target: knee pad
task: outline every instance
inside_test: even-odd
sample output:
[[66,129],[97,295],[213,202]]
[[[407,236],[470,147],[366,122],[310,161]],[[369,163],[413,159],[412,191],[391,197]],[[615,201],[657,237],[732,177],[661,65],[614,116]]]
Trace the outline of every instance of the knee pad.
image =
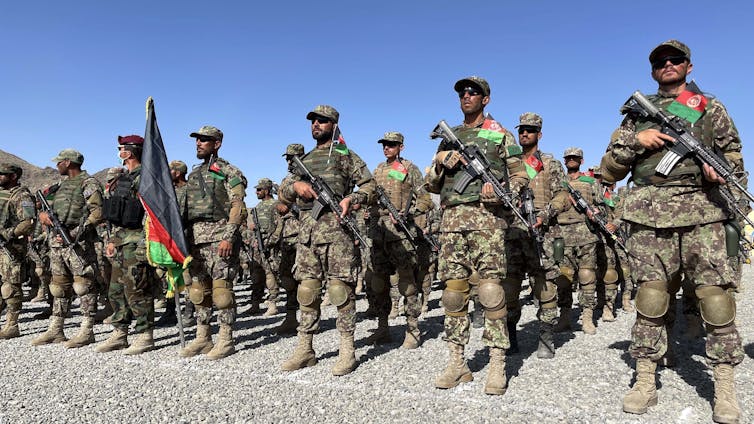
[[85,278],[76,276],[73,282],[73,289],[76,295],[81,296],[87,295],[90,291],[92,283],[91,281]]
[[296,280],[290,277],[281,277],[280,282],[281,282],[281,286],[285,289],[287,293],[292,293],[295,289],[296,291]]
[[636,294],[635,301],[635,305],[638,312],[642,315],[649,318],[659,318],[665,315],[669,309],[670,295],[667,290],[660,288],[664,285],[667,286],[667,283],[656,281],[650,281],[641,284]]
[[370,285],[373,292],[377,294],[383,293],[387,291],[389,287],[389,281],[390,277],[388,275],[381,273],[372,273],[371,276]]
[[545,279],[540,280],[535,277],[535,296],[539,300],[540,304],[545,304],[551,302],[555,302],[557,299],[557,286],[553,282],[544,280]]
[[478,291],[480,303],[484,306],[485,310],[490,311],[495,311],[505,307],[506,295],[500,279],[481,279],[480,282]]
[[477,286],[479,283],[481,278],[478,272],[477,271],[473,271],[468,280],[468,283],[473,286]]
[[469,281],[465,279],[459,280],[446,280],[446,287],[443,291],[442,298],[442,302],[446,315],[451,316],[463,316],[467,315],[470,288]]
[[204,291],[203,286],[199,281],[194,281],[189,288],[189,297],[190,301],[196,305],[202,304],[204,300]]
[[573,279],[575,274],[575,270],[569,266],[560,266],[560,268],[561,276],[568,280],[568,282],[573,282]]
[[327,290],[329,297],[330,302],[335,306],[338,307],[345,304],[349,299],[351,289],[346,283],[340,280],[329,280],[327,286]]
[[603,278],[603,282],[607,285],[614,285],[618,280],[619,276],[617,270],[614,268],[607,268],[607,270],[606,270]]
[[410,296],[414,295],[418,293],[417,285],[412,271],[408,269],[408,272],[403,271],[399,271],[399,275],[398,288],[400,293],[404,296]]
[[12,285],[8,283],[3,283],[1,287],[0,288],[0,295],[1,293],[3,299],[6,300],[10,299],[13,295],[14,293],[14,289]]
[[588,285],[596,282],[596,274],[594,270],[589,268],[580,268],[578,271],[578,277],[580,285]]
[[67,277],[58,275],[58,276],[53,275],[49,286],[50,292],[54,298],[66,298],[69,296],[70,288],[71,281]]
[[235,304],[234,299],[234,294],[232,289],[228,288],[228,283],[224,280],[213,280],[212,285],[212,299],[214,304],[217,309],[226,309],[230,308]]
[[735,301],[731,295],[724,291],[722,287],[716,286],[701,286],[696,289],[696,293],[699,298],[699,307],[702,319],[707,323],[719,327],[726,326],[734,321],[736,314],[736,306]]
[[306,280],[302,280],[297,290],[297,299],[300,305],[308,307],[314,304],[317,299],[318,301],[321,291],[321,281],[312,279],[308,279]]

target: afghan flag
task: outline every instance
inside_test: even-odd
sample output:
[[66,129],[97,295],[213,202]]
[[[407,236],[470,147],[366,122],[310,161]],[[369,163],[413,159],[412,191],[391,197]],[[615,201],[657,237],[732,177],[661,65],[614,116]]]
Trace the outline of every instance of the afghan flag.
[[401,161],[397,159],[393,161],[393,162],[388,172],[387,177],[402,182],[404,181],[408,173],[408,171],[404,165],[400,162]]
[[487,114],[484,121],[483,120],[482,129],[479,131],[478,136],[492,142],[497,145],[501,144],[505,136],[506,129],[499,124],[490,114]]
[[604,200],[607,205],[612,208],[615,208],[615,199],[613,198],[613,194],[611,190],[609,188],[605,188],[603,195]]
[[684,119],[693,124],[700,118],[704,111],[708,101],[696,84],[692,81],[687,85],[685,90],[667,107],[667,112]]
[[346,146],[346,142],[339,128],[338,124],[335,124],[335,128],[333,134],[333,149],[339,153],[343,155],[348,155],[349,151],[348,147]]
[[209,167],[208,170],[211,177],[218,180],[225,180],[226,177],[219,165],[218,165],[216,161],[213,160],[213,161]]
[[537,158],[535,154],[531,154],[525,161],[525,165],[526,171],[530,179],[534,179],[543,168],[543,163]]
[[142,168],[139,186],[139,197],[146,212],[145,226],[147,258],[151,266],[159,266],[167,269],[168,290],[166,297],[171,298],[185,287],[183,272],[192,258],[188,254],[188,248],[185,237],[177,199],[170,174],[166,153],[156,119],[152,98],[147,99],[147,119],[142,157]]

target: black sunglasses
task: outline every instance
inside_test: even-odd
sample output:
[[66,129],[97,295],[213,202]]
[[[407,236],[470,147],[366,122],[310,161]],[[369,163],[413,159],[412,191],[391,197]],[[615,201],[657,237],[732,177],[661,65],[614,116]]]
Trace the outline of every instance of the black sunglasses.
[[328,118],[319,116],[314,116],[316,117],[312,118],[312,123],[317,122],[321,124],[327,124],[332,122],[332,120]]
[[529,133],[530,134],[535,134],[539,132],[539,128],[535,127],[520,126],[517,133],[522,134],[525,132]]
[[474,88],[470,87],[467,87],[462,90],[458,92],[459,98],[463,98],[466,93],[468,93],[470,97],[471,96],[477,96],[482,94],[481,92]]
[[660,69],[664,67],[669,60],[672,65],[679,65],[687,61],[687,56],[666,56],[657,59],[652,62],[652,69]]

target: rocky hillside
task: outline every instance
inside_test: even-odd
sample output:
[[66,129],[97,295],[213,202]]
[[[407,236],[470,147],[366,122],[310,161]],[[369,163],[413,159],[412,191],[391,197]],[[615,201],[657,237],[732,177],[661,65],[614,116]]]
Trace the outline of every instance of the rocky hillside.
[[[21,181],[22,185],[28,186],[32,193],[39,189],[45,188],[59,180],[60,176],[55,168],[51,167],[40,168],[12,154],[0,149],[0,162],[8,162],[20,166],[23,170],[23,175]],[[104,184],[106,176],[107,168],[94,173],[94,177]]]

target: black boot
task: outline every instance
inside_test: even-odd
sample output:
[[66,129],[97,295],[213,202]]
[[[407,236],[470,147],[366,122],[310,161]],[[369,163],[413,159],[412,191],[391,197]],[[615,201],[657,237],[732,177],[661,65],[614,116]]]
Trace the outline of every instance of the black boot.
[[553,336],[553,324],[541,323],[540,326],[539,343],[537,351],[537,357],[541,359],[552,359],[555,355],[555,350]]
[[171,298],[172,299],[166,299],[166,305],[164,313],[161,316],[155,323],[154,326],[157,328],[162,328],[171,327],[177,325],[177,321],[175,299]]
[[517,332],[516,328],[517,326],[516,322],[512,321],[506,321],[506,325],[508,330],[510,343],[510,348],[508,349],[506,354],[510,356],[511,355],[517,354],[520,352],[519,350],[517,338]]
[[195,307],[194,303],[190,301],[187,301],[183,311],[182,322],[184,327],[192,326],[196,323],[194,315]]

